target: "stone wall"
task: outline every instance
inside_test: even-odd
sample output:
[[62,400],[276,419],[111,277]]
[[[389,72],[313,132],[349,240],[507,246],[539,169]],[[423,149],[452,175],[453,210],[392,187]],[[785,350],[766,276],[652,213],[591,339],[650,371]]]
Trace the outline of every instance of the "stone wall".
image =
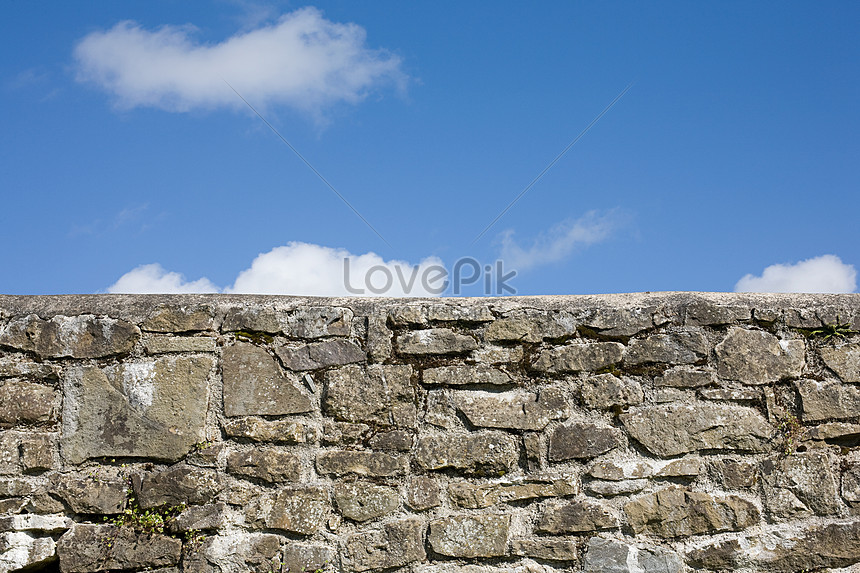
[[860,559],[860,334],[860,296],[669,294],[416,300],[225,296],[130,296],[0,297],[0,571],[116,571],[205,572],[394,571],[415,573],[769,571],[848,570]]

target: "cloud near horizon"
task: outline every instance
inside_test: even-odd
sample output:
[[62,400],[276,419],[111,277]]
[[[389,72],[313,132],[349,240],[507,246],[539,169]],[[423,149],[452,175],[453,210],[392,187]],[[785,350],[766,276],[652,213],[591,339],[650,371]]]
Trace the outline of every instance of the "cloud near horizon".
[[761,276],[746,275],[738,281],[734,288],[734,292],[808,293],[854,293],[857,287],[856,281],[857,273],[853,265],[843,263],[838,256],[829,254],[801,261],[794,264],[776,264],[766,267]]
[[414,296],[438,296],[442,280],[422,281],[422,277],[434,278],[443,264],[438,258],[428,257],[416,265],[396,260],[386,261],[373,252],[355,255],[343,249],[337,249],[306,243],[292,242],[256,256],[249,268],[239,273],[233,285],[222,289],[205,278],[187,282],[181,274],[167,271],[157,263],[139,266],[125,274],[106,290],[110,293],[143,294],[205,293],[256,294],[280,294],[314,296],[386,296],[391,297]]
[[621,224],[620,218],[616,209],[603,214],[592,210],[576,220],[568,220],[554,226],[534,240],[530,246],[524,247],[515,241],[513,231],[509,230],[501,234],[501,257],[510,268],[520,271],[560,261],[572,254],[575,249],[591,245],[607,239]]
[[78,81],[95,84],[112,95],[118,107],[124,109],[145,106],[180,112],[197,108],[210,109],[219,107],[244,108],[244,104],[226,84],[225,80],[254,105],[279,104],[314,113],[329,105],[342,102],[355,103],[377,88],[392,84],[403,89],[407,78],[401,69],[401,58],[386,51],[367,47],[365,30],[356,24],[327,21],[317,8],[307,7],[283,15],[277,22],[234,35],[219,43],[205,44],[194,39],[195,26],[163,26],[151,32],[132,21],[122,21],[109,30],[90,33],[79,42],[74,51]]

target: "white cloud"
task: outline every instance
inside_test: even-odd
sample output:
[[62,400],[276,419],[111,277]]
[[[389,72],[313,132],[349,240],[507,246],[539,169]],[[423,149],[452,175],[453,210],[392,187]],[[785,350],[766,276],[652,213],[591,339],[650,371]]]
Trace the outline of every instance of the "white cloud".
[[168,272],[158,264],[154,263],[139,266],[125,274],[115,283],[106,289],[108,293],[160,294],[195,293],[212,293],[219,292],[219,288],[205,278],[190,282],[185,281],[183,275],[175,272]]
[[856,290],[856,279],[857,273],[853,265],[843,263],[840,258],[834,255],[823,255],[791,264],[777,264],[766,267],[761,276],[747,275],[740,279],[735,286],[735,292],[790,292],[813,293],[850,293]]
[[246,106],[224,82],[228,81],[240,93],[256,105],[283,104],[315,113],[327,105],[340,102],[357,102],[380,85],[392,83],[402,87],[406,78],[399,58],[383,50],[374,50],[366,46],[364,29],[356,24],[342,24],[326,20],[316,8],[308,7],[284,15],[275,23],[239,33],[219,43],[205,44],[192,38],[196,30],[193,26],[166,26],[150,31],[131,21],[120,22],[109,30],[90,33],[75,48],[78,80],[96,84],[113,95],[119,108],[150,106],[172,111],[187,111],[194,108],[241,107]]
[[445,283],[444,266],[436,257],[428,257],[416,265],[394,260],[386,261],[374,253],[354,255],[345,250],[298,242],[292,242],[256,256],[249,269],[241,271],[232,286],[220,289],[205,278],[187,283],[180,274],[166,271],[158,264],[140,266],[124,275],[107,290],[112,293],[176,293],[221,292],[239,294],[281,294],[319,296],[438,296]]
[[618,214],[614,211],[601,215],[593,210],[576,220],[566,221],[556,225],[536,239],[526,248],[519,245],[513,238],[513,231],[506,231],[502,236],[501,257],[509,267],[521,271],[526,269],[559,261],[569,256],[576,248],[593,244],[605,240],[620,224]]

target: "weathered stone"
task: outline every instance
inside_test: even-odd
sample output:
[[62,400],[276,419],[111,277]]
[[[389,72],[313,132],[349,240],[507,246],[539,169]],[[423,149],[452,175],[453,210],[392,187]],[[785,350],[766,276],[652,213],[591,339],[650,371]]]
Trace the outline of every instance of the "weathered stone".
[[434,552],[445,556],[461,558],[492,557],[501,556],[506,553],[508,533],[510,526],[511,515],[491,514],[453,516],[431,521],[429,526],[428,541]]
[[194,448],[185,458],[186,463],[200,467],[217,468],[221,468],[228,451],[227,443],[206,441],[201,443],[195,444]]
[[707,326],[731,324],[740,321],[747,321],[751,319],[751,310],[748,306],[740,305],[729,305],[714,303],[710,301],[701,300],[693,302],[686,307],[685,311],[685,324]]
[[19,448],[20,454],[20,462],[24,472],[34,472],[43,471],[51,469],[55,466],[57,457],[58,447],[57,435],[52,433],[33,432],[22,437]]
[[323,407],[326,414],[341,420],[352,422],[365,422],[388,426],[413,426],[417,419],[417,413],[415,389],[411,383],[412,366],[406,365],[370,365],[365,368],[358,366],[347,366],[326,372],[325,376],[326,390]]
[[0,378],[19,377],[23,377],[44,380],[57,380],[61,369],[59,365],[47,363],[32,362],[22,356],[4,356],[0,355]]
[[276,353],[286,367],[294,371],[305,371],[366,361],[367,356],[364,351],[352,341],[344,339],[333,339],[322,342],[309,344],[297,347],[283,346],[276,348]]
[[649,477],[653,475],[654,471],[653,467],[648,463],[632,460],[622,462],[606,461],[597,462],[590,466],[587,474],[597,479],[619,481]]
[[153,355],[154,354],[188,352],[215,352],[217,348],[216,339],[209,337],[185,337],[163,336],[157,336],[144,340],[144,348],[147,354]]
[[417,511],[424,511],[441,505],[439,485],[436,480],[423,476],[413,476],[407,484],[406,495],[406,502],[409,507]]
[[368,444],[370,448],[376,450],[391,451],[410,452],[414,441],[414,437],[412,433],[406,430],[393,430],[391,431],[378,433],[368,440]]
[[[30,495],[36,493],[37,489],[37,483],[30,479],[25,479],[18,475],[10,477],[0,477],[0,498],[18,497]],[[39,485],[40,490],[43,486]]]
[[70,518],[60,515],[16,515],[0,516],[0,532],[19,531],[36,531],[46,533],[60,533],[67,530],[72,526],[73,522]]
[[406,304],[408,305],[399,305],[388,310],[388,320],[393,326],[397,327],[410,326],[408,327],[423,326],[428,326],[427,308],[422,305]]
[[524,355],[522,346],[485,346],[475,350],[471,355],[472,360],[479,364],[512,364],[520,362]]
[[602,336],[617,337],[628,337],[654,327],[653,316],[657,309],[653,306],[634,308],[601,308],[596,310],[592,316],[585,320],[585,326],[598,331]]
[[490,475],[500,475],[512,471],[517,465],[519,457],[519,447],[512,436],[499,432],[482,432],[465,435],[427,436],[419,438],[416,450],[415,459],[419,466],[426,470],[437,470],[447,468],[460,470],[467,474]]
[[487,305],[480,305],[469,303],[464,305],[438,304],[432,304],[427,309],[427,316],[430,321],[478,323],[495,321],[495,318]]
[[758,412],[750,408],[708,403],[673,403],[639,408],[619,416],[629,434],[651,452],[662,457],[668,457],[698,450],[735,450],[757,452],[766,450],[773,430]]
[[223,349],[222,362],[224,389],[224,412],[227,417],[253,415],[280,415],[309,412],[313,409],[311,401],[300,387],[295,377],[283,375],[272,357],[262,348],[246,343],[238,343]]
[[576,541],[571,539],[555,538],[526,538],[524,539],[516,539],[511,541],[510,548],[513,555],[551,561],[564,561],[574,563],[578,560],[578,545]]
[[831,419],[848,419],[860,416],[860,388],[846,384],[842,384],[834,380],[817,381],[813,380],[801,380],[796,383],[797,389],[801,399],[803,420],[807,422]]
[[349,483],[338,483],[334,486],[333,497],[338,509],[343,516],[353,520],[361,522],[373,519],[392,512],[396,510],[400,503],[399,494],[394,488],[363,482],[351,482]]
[[830,515],[838,512],[840,506],[837,477],[833,469],[837,463],[833,455],[824,451],[814,450],[808,452],[796,453],[791,456],[764,460],[761,464],[761,471],[765,506],[771,518],[788,518],[802,512],[807,513],[811,512],[817,515]]
[[856,424],[840,422],[833,422],[831,423],[825,423],[808,429],[805,436],[807,439],[814,440],[853,439],[860,438],[860,424]]
[[146,473],[141,478],[133,480],[139,505],[144,509],[156,507],[163,505],[200,505],[210,503],[223,488],[222,480],[219,474],[213,470],[199,468],[183,464],[179,464],[162,471]]
[[271,483],[296,482],[302,478],[302,465],[300,457],[294,452],[270,447],[256,447],[250,450],[230,452],[227,458],[227,464],[226,468],[228,472],[239,476],[255,478]]
[[854,520],[847,522],[809,525],[799,528],[795,525],[768,529],[766,533],[705,544],[687,553],[687,561],[695,567],[704,567],[709,569],[732,570],[747,568],[746,570],[787,572],[821,570],[832,568],[849,567],[860,562],[860,521]]
[[371,434],[371,427],[366,424],[342,422],[336,422],[326,419],[323,423],[323,428],[322,443],[329,445],[351,445],[361,443]]
[[860,383],[860,343],[855,342],[843,345],[839,347],[824,346],[819,351],[820,354],[827,367],[834,371],[844,383]]
[[425,409],[423,421],[428,424],[449,430],[464,427],[458,417],[457,410],[454,403],[454,393],[447,389],[438,389],[429,391],[426,396],[425,403]]
[[100,514],[109,515],[121,513],[127,506],[127,482],[118,475],[103,474],[98,470],[91,470],[91,474],[84,476],[77,474],[57,474],[51,477],[51,489],[53,493],[64,501],[75,514]]
[[0,474],[5,475],[20,473],[20,456],[19,451],[20,447],[21,435],[19,432],[10,431],[0,432]]
[[61,438],[62,455],[68,463],[79,463],[88,458],[111,457],[147,457],[160,460],[175,461],[185,455],[195,444],[205,439],[204,427],[208,402],[208,376],[213,367],[213,358],[201,356],[166,356],[160,358],[127,362],[102,369],[92,366],[67,368],[64,379],[63,424]]
[[56,420],[56,412],[58,405],[57,395],[53,388],[40,384],[17,380],[10,380],[0,385],[0,424],[37,423],[52,421]]
[[624,348],[622,344],[614,342],[597,342],[595,343],[575,343],[542,351],[532,366],[537,371],[552,373],[558,373],[600,370],[618,363],[622,359]]
[[592,458],[607,452],[623,444],[622,432],[616,428],[588,423],[577,422],[564,426],[557,427],[550,436],[549,445],[549,460],[554,461],[560,461],[576,459]]
[[390,477],[405,474],[408,463],[406,456],[375,452],[355,451],[326,451],[318,453],[316,462],[317,469],[321,474],[340,475],[354,474],[360,476],[377,477]]
[[561,497],[579,494],[579,481],[572,477],[553,479],[536,479],[519,483],[497,483],[475,484],[471,482],[454,482],[449,485],[449,494],[453,503],[459,507],[475,509],[485,508],[500,502],[509,502],[548,497]]
[[228,437],[244,438],[259,442],[277,442],[289,444],[295,444],[312,443],[319,438],[319,427],[313,427],[304,422],[296,422],[288,420],[267,420],[257,417],[229,419],[224,422],[224,431]]
[[656,386],[664,386],[680,388],[692,388],[702,386],[706,386],[716,382],[716,378],[713,372],[709,370],[698,370],[683,366],[667,369],[662,376],[657,376],[654,381]]
[[[267,573],[281,570],[280,555],[280,548],[284,539],[279,536],[267,533],[230,532],[206,537],[199,546],[184,552],[182,563],[182,573]],[[163,573],[174,573],[166,571],[158,570]]]
[[392,343],[392,332],[387,328],[385,318],[381,316],[374,315],[367,318],[367,340],[368,358],[370,362],[376,363],[380,363],[390,358],[393,350]]
[[338,307],[303,307],[287,315],[285,333],[297,338],[314,339],[329,336],[349,336],[351,323],[354,315],[350,309]]
[[597,537],[592,537],[589,541],[586,550],[583,571],[590,573],[682,573],[685,569],[682,560],[676,553],[661,547],[629,545],[619,540]]
[[317,486],[302,486],[281,488],[275,493],[268,494],[250,504],[247,513],[248,520],[254,523],[260,523],[269,528],[278,529],[305,535],[311,535],[317,532],[323,526],[330,512],[329,496],[325,488]]
[[583,402],[588,408],[609,409],[616,407],[622,407],[639,404],[643,401],[644,395],[640,384],[636,380],[628,378],[619,378],[610,374],[602,374],[588,377],[582,382],[581,395]]
[[173,305],[160,308],[151,314],[141,325],[141,330],[164,333],[173,333],[212,330],[214,321],[214,309],[206,305],[185,306],[181,305]]
[[702,463],[702,458],[695,456],[691,456],[667,462],[655,462],[655,477],[693,477],[697,476],[701,473]]
[[434,385],[442,384],[447,385],[511,385],[516,383],[509,374],[499,369],[482,366],[456,365],[425,369],[422,374],[422,380],[425,384]]
[[[76,524],[56,542],[61,572],[84,573],[103,571],[162,567],[175,565],[180,561],[182,541],[165,535],[150,533],[138,533],[130,528],[122,528],[111,525]],[[110,546],[110,551],[105,550]]]
[[497,393],[475,391],[458,393],[456,400],[458,408],[466,417],[473,426],[481,427],[532,430],[541,430],[552,420],[568,417],[570,412],[562,390],[558,388],[544,388],[539,394],[516,391]]
[[624,358],[624,363],[630,365],[637,365],[646,363],[687,364],[692,364],[701,360],[706,357],[710,349],[707,339],[701,332],[677,332],[669,334],[655,334],[643,339],[634,339],[629,342]]
[[227,511],[227,505],[223,503],[216,503],[207,505],[191,506],[186,508],[170,522],[170,532],[181,532],[215,530],[221,528],[225,523],[225,515]]
[[307,573],[319,571],[323,571],[335,559],[335,552],[331,547],[324,545],[319,545],[305,544],[294,542],[290,542],[285,545],[283,551],[283,564],[281,570],[284,573]]
[[586,484],[585,489],[590,493],[604,497],[612,497],[620,495],[627,495],[641,491],[648,485],[649,481],[641,478],[636,480],[614,481],[593,481]]
[[539,518],[535,526],[536,532],[557,535],[569,534],[617,528],[619,524],[618,517],[606,506],[601,503],[587,499],[568,502],[564,505],[548,507]]
[[43,357],[97,358],[128,353],[132,348],[140,335],[139,328],[125,321],[86,315],[70,317],[57,315],[50,320],[44,320],[34,315],[11,321],[0,333],[0,345],[35,353]]
[[464,565],[452,563],[448,563],[436,565],[420,565],[414,568],[415,573],[558,573],[555,568],[539,564],[531,559],[523,559],[517,564],[498,566],[492,566],[482,563],[477,565],[471,564]]
[[244,308],[230,308],[226,313],[221,328],[222,332],[259,332],[273,334],[283,331],[278,317],[273,308],[262,308],[258,307]]
[[848,465],[842,475],[841,492],[844,499],[849,502],[855,503],[860,501],[860,463],[853,463]]
[[576,320],[567,313],[542,313],[534,311],[521,311],[495,321],[486,328],[484,337],[487,342],[517,342],[536,343],[546,339],[558,339],[576,334]]
[[805,365],[805,345],[803,340],[780,340],[767,332],[733,327],[722,341],[715,348],[718,374],[724,378],[756,385],[779,381],[783,379],[799,377]]
[[759,388],[704,388],[698,390],[699,396],[704,399],[718,401],[756,401],[761,399],[762,394]]
[[422,561],[426,558],[423,540],[424,527],[422,521],[415,519],[406,519],[385,524],[382,529],[350,536],[346,541],[345,560],[351,570],[359,573],[364,571],[405,566],[410,563]]
[[737,496],[715,497],[705,493],[695,492],[680,488],[673,487],[639,497],[625,504],[624,509],[631,527],[636,534],[646,533],[663,537],[676,537],[727,531],[739,531],[758,523],[760,515],[755,505]]
[[14,531],[0,534],[0,571],[34,571],[47,570],[51,563],[56,562],[56,544],[52,537],[40,537],[21,531]]
[[477,349],[477,343],[473,337],[458,333],[450,329],[440,328],[428,329],[408,332],[397,337],[396,344],[399,353],[410,355],[429,355],[460,354]]

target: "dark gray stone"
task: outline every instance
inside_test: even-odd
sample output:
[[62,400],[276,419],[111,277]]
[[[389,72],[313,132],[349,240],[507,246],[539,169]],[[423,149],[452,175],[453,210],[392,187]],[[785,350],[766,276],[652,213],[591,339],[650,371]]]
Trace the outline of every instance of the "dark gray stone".
[[110,318],[98,318],[92,315],[85,315],[69,317],[58,315],[49,320],[44,320],[35,315],[31,315],[11,321],[0,333],[0,345],[35,353],[43,357],[58,358],[62,357],[83,358],[98,358],[129,353],[140,336],[139,328],[127,322]]
[[549,461],[562,461],[566,460],[592,458],[607,452],[623,444],[623,434],[619,429],[606,426],[599,426],[595,424],[578,422],[556,428],[550,436],[549,445]]
[[354,314],[349,308],[321,306],[319,307],[303,307],[291,312],[286,319],[286,333],[296,338],[313,339],[329,336],[349,336]]
[[51,489],[54,494],[65,502],[74,513],[83,514],[98,514],[109,515],[121,513],[126,507],[128,483],[118,475],[104,474],[97,470],[91,470],[92,474],[86,475],[76,474],[57,474],[51,477]]
[[750,502],[737,496],[715,497],[705,493],[695,492],[681,488],[672,487],[636,498],[624,505],[624,511],[631,527],[637,535],[644,533],[669,538],[728,531],[739,531],[758,524],[760,516],[758,509]]
[[532,366],[536,371],[551,373],[557,373],[589,371],[599,370],[611,366],[620,362],[625,348],[622,344],[614,342],[598,342],[594,343],[576,343],[542,351]]
[[149,568],[170,566],[178,564],[181,554],[182,544],[180,540],[164,535],[148,533],[138,533],[131,529],[107,525],[76,524],[57,541],[57,551],[61,571],[71,573],[86,573],[102,571]]
[[183,464],[179,464],[165,470],[144,474],[139,481],[135,480],[135,490],[140,507],[144,509],[153,508],[163,505],[176,506],[184,504],[191,505],[199,505],[211,503],[215,497],[223,488],[222,479],[216,471]]
[[599,502],[586,499],[569,502],[563,505],[550,507],[545,510],[538,520],[535,526],[536,532],[557,535],[571,534],[608,529],[613,529],[619,527],[620,523],[616,515],[605,505]]
[[787,457],[775,457],[762,461],[761,468],[765,506],[771,518],[789,518],[801,513],[813,513],[817,515],[829,515],[837,513],[840,507],[837,474],[833,471],[837,464],[836,457],[825,451],[814,450],[806,452],[799,452]]
[[323,405],[325,414],[349,422],[365,422],[388,426],[413,426],[417,421],[416,391],[411,382],[412,367],[408,365],[370,365],[365,368],[358,366],[347,366],[329,371],[325,375],[326,391]]
[[227,417],[254,415],[279,415],[309,412],[313,409],[310,399],[300,387],[298,381],[295,377],[282,374],[275,361],[264,349],[247,343],[237,343],[222,350],[222,363],[224,390],[224,412]]
[[367,357],[364,351],[354,342],[344,339],[334,339],[296,347],[283,346],[276,348],[276,353],[286,367],[294,371],[305,371],[360,362],[364,362]]
[[576,334],[576,320],[568,313],[545,313],[527,310],[514,312],[506,317],[492,322],[485,331],[484,339],[488,342],[517,342],[536,343],[546,339],[558,339]]
[[227,457],[227,471],[236,475],[258,479],[271,483],[296,482],[302,479],[302,460],[296,452],[269,447],[257,447],[250,450],[230,452]]
[[448,468],[460,470],[467,474],[488,475],[500,475],[511,472],[516,466],[519,458],[519,447],[512,436],[499,432],[483,432],[474,434],[458,435],[428,436],[420,437],[416,448],[415,459],[419,466],[426,470],[438,470]]

